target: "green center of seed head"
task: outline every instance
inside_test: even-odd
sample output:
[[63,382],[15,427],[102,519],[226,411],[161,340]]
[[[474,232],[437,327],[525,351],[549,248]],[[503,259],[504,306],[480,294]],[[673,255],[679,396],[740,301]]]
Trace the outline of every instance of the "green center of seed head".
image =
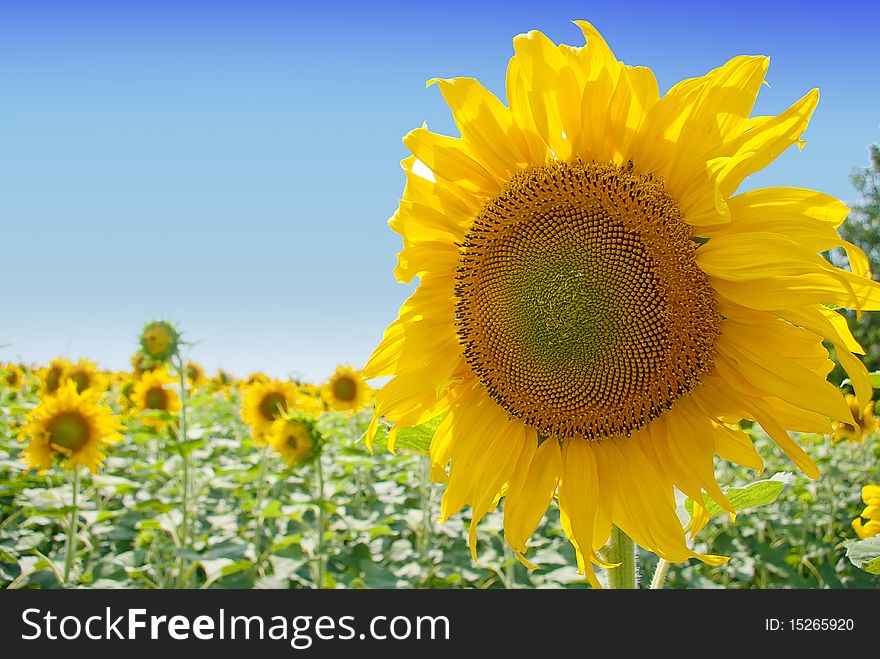
[[271,393],[265,396],[260,406],[260,410],[265,419],[272,420],[279,418],[284,409],[286,401],[285,397],[279,393]]
[[619,306],[615,304],[615,291],[603,277],[598,268],[587,262],[562,253],[536,252],[510,280],[511,295],[506,299],[513,337],[510,337],[522,352],[523,357],[540,361],[550,367],[557,368],[577,362],[582,364],[599,359],[602,352],[613,345],[615,336],[620,327]]
[[78,393],[82,393],[85,390],[90,387],[90,378],[86,373],[82,372],[77,372],[70,377],[75,382]]
[[79,414],[73,413],[66,413],[60,415],[54,419],[50,425],[50,443],[63,447],[71,451],[75,451],[85,443],[88,437],[88,424]]
[[167,409],[168,393],[161,387],[150,388],[146,394],[145,399],[147,408],[157,410],[163,410]]
[[54,367],[52,367],[48,372],[46,376],[46,386],[48,391],[53,392],[57,390],[59,386],[60,382],[61,374],[61,369]]
[[356,385],[349,377],[341,377],[334,382],[333,387],[334,395],[339,399],[345,401],[350,401],[354,399],[356,392]]

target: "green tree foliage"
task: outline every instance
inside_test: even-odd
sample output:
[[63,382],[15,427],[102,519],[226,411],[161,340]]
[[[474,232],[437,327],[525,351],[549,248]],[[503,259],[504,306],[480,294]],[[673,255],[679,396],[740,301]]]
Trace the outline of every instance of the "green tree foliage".
[[[875,280],[880,276],[880,146],[872,144],[869,149],[869,166],[862,168],[856,168],[851,175],[851,180],[859,195],[858,200],[852,206],[852,211],[846,222],[840,227],[840,233],[844,239],[859,246],[868,256]],[[880,370],[880,313],[867,313],[860,319],[856,319],[854,314],[850,314],[849,323],[854,335],[866,350],[865,362],[870,371]]]

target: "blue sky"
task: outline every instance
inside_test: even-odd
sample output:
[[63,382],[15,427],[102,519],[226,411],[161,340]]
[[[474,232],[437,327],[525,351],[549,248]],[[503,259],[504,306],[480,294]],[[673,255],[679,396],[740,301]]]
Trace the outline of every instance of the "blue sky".
[[539,28],[557,41],[581,45],[582,37],[570,20],[584,17],[598,27],[621,60],[654,69],[663,91],[680,79],[702,74],[738,54],[770,54],[770,72],[755,113],[777,113],[814,86],[822,91],[803,153],[792,149],[747,184],[812,186],[851,201],[850,168],[865,164],[867,144],[880,140],[880,66],[875,41],[880,11],[849,2],[801,4],[797,11],[775,2],[669,4],[656,2],[469,2],[360,4],[327,1],[303,10],[291,2],[8,2],[0,3],[0,223],[4,272],[0,358],[42,363],[56,355],[91,358],[107,368],[125,367],[142,323],[152,318],[172,318],[196,344],[190,354],[211,369],[222,366],[242,375],[254,370],[324,379],[338,363],[363,364],[410,290],[391,277],[400,240],[386,225],[403,189],[401,136],[424,121],[436,132],[456,133],[437,89],[423,86],[432,77],[473,76],[499,94],[515,34]]

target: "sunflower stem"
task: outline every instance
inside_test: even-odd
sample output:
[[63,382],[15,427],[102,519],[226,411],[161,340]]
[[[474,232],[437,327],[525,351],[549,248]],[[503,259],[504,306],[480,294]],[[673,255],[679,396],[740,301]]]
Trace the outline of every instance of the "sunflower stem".
[[431,526],[431,502],[430,459],[428,456],[423,456],[420,461],[420,485],[419,489],[421,508],[421,527],[419,537],[418,553],[423,564],[427,557],[432,529]]
[[663,588],[670,564],[669,562],[661,558],[658,562],[650,586],[651,589],[661,589]]
[[[178,363],[176,364],[179,376],[180,400],[178,443],[181,449],[182,465],[182,492],[181,511],[182,515],[179,540],[181,551],[186,551],[189,540],[189,520],[190,478],[190,467],[189,454],[186,444],[187,435],[186,418],[186,372],[183,358],[178,355]],[[177,588],[185,588],[187,579],[185,567],[186,559],[181,557],[179,565]]]
[[255,571],[259,572],[261,561],[261,548],[263,531],[263,527],[265,520],[262,509],[264,501],[268,493],[265,484],[265,469],[267,456],[268,446],[262,446],[260,453],[257,486],[257,497],[253,509],[257,515],[255,522],[254,540],[253,538],[255,560],[254,567]]
[[611,589],[637,589],[637,562],[635,545],[632,539],[616,526],[612,526],[610,537],[603,551],[604,559],[610,563],[619,563],[619,567],[607,569],[608,586]]
[[326,519],[325,518],[324,485],[322,462],[321,456],[319,454],[315,462],[315,471],[317,490],[316,502],[318,505],[316,527],[317,538],[315,551],[316,553],[316,586],[319,590],[324,588],[325,557],[324,554],[324,540]]
[[79,470],[79,466],[75,466],[73,470],[72,487],[72,506],[69,519],[66,542],[65,562],[63,576],[63,581],[65,586],[70,585],[69,579],[73,562],[73,558],[76,551],[77,537],[76,530],[78,519]]

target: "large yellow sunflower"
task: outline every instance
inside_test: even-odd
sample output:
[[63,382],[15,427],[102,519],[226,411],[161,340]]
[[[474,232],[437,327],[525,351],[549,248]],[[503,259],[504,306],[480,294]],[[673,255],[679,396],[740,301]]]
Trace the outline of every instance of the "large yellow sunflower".
[[[155,370],[143,372],[139,380],[135,382],[131,397],[135,412],[139,414],[151,411],[165,412],[173,416],[177,414],[180,408],[180,400],[178,394],[172,386],[178,380],[169,373],[166,367],[161,367]],[[141,417],[142,422],[155,428],[159,428],[165,425],[166,421],[155,415],[146,415]]]
[[78,392],[74,381],[69,381],[58,388],[55,395],[44,397],[38,406],[30,412],[19,436],[20,440],[30,439],[23,451],[23,458],[29,469],[37,469],[41,474],[49,470],[58,457],[67,469],[82,465],[94,473],[103,462],[106,447],[120,439],[120,423],[109,408],[99,403],[99,393],[95,391]]
[[279,418],[294,405],[300,395],[296,386],[291,382],[275,380],[264,382],[256,381],[248,387],[242,403],[242,419],[252,429],[255,439],[259,442],[265,442],[265,436],[270,432],[273,422]]
[[[643,547],[674,563],[696,557],[715,564],[725,559],[690,550],[675,511],[674,487],[700,502],[704,492],[731,510],[713,475],[713,455],[759,469],[764,466],[748,435],[721,422],[741,418],[757,421],[807,475],[817,479],[819,470],[786,431],[830,432],[830,419],[854,423],[843,394],[825,379],[833,365],[822,340],[832,343],[862,405],[872,398],[867,370],[853,354],[862,352],[834,305],[862,311],[880,309],[880,286],[870,281],[866,256],[836,233],[848,210],[842,202],[811,189],[767,188],[736,194],[743,180],[799,141],[819,98],[815,89],[777,116],[749,117],[769,63],[766,57],[740,56],[703,76],[682,81],[661,97],[652,71],[620,63],[592,25],[579,21],[587,46],[556,45],[539,31],[517,36],[507,71],[505,105],[473,79],[434,80],[452,110],[461,138],[445,137],[419,127],[403,139],[413,155],[402,162],[407,186],[390,226],[404,237],[395,274],[401,282],[420,281],[366,366],[365,377],[392,376],[376,395],[376,415],[392,422],[391,447],[397,430],[445,414],[431,442],[432,476],[447,483],[440,519],[472,506],[471,547],[477,523],[504,496],[505,536],[520,558],[552,498],[557,495],[563,528],[577,550],[579,566],[594,585],[593,565],[614,524]],[[833,267],[819,253],[839,246],[847,251],[851,272]]]
[[321,396],[329,408],[338,411],[357,411],[369,403],[373,395],[371,387],[365,382],[361,371],[356,371],[352,367],[340,365],[329,379],[320,389]]

